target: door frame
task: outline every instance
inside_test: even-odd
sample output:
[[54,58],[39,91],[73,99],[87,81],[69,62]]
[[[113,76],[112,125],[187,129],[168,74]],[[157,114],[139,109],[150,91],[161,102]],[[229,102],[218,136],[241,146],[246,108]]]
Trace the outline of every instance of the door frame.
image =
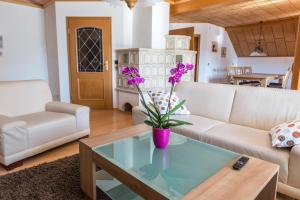
[[72,86],[71,67],[72,67],[71,64],[70,59],[71,61],[70,50],[70,42],[69,25],[69,21],[72,19],[100,19],[109,20],[110,26],[110,35],[109,44],[110,42],[108,53],[109,51],[108,58],[108,66],[109,70],[108,71],[109,75],[108,86],[110,88],[109,91],[109,97],[110,101],[106,103],[106,108],[103,109],[113,109],[113,87],[112,80],[113,82],[112,75],[113,68],[112,65],[112,18],[110,17],[100,17],[94,16],[96,17],[75,16],[67,16],[66,19],[67,39],[67,43],[68,63],[68,67],[69,81],[69,85],[70,101],[72,104]]
[[[195,70],[194,81],[197,82],[198,82],[199,78],[199,70],[200,62],[199,64],[200,60],[200,53],[201,39],[201,35],[199,34],[195,34],[194,37],[194,51],[196,51],[196,55]],[[196,45],[195,43],[195,39],[199,40],[198,41],[198,44]],[[195,49],[196,46],[199,48],[197,49]]]

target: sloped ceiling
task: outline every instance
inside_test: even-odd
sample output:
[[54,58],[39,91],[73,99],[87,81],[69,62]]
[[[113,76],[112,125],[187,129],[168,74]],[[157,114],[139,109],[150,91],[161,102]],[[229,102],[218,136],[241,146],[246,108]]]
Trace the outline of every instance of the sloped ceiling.
[[[277,57],[294,56],[295,47],[298,22],[298,18],[289,18],[291,19],[280,20],[264,23],[262,24],[263,29],[262,34],[262,44],[263,48],[267,55],[273,57]],[[254,49],[259,37],[260,24],[253,24],[252,25],[248,25],[232,27],[225,28],[232,42],[238,57],[248,57]]]

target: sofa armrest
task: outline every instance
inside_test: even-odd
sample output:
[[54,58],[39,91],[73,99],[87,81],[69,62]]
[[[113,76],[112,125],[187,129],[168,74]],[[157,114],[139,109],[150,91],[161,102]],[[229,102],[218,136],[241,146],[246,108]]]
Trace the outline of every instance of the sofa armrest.
[[293,146],[290,152],[289,163],[288,183],[288,185],[298,188],[300,188],[300,176],[299,172],[300,166],[300,145]]
[[144,108],[140,106],[137,106],[133,108],[132,111],[133,124],[135,125],[143,123],[148,117],[143,113],[141,112],[146,110]]
[[[0,155],[4,156],[5,157],[24,150],[27,149],[28,145],[28,136],[27,123],[24,121],[2,115],[0,115]],[[2,163],[5,164],[11,164],[9,163]]]
[[60,102],[50,102],[46,104],[46,111],[53,112],[65,113],[73,115],[76,117],[76,125],[78,130],[85,130],[89,129],[89,115],[90,111],[89,107],[73,104],[66,103]]

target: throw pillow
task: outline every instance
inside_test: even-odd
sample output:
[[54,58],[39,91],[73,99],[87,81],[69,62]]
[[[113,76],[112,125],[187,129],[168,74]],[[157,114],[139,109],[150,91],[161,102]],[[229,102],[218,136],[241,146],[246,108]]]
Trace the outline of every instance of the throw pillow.
[[272,146],[275,147],[291,147],[295,145],[300,144],[300,120],[294,120],[289,122],[283,123],[271,129],[270,133],[272,137]]
[[[154,105],[158,108],[161,114],[166,114],[168,107],[168,102],[170,97],[170,93],[168,92],[164,92],[160,91],[154,92],[150,91],[148,92],[152,100]],[[171,97],[170,108],[171,110],[177,105],[181,102],[180,101],[175,92],[173,92]],[[181,106],[174,114],[182,115],[186,114],[190,114],[185,105]]]

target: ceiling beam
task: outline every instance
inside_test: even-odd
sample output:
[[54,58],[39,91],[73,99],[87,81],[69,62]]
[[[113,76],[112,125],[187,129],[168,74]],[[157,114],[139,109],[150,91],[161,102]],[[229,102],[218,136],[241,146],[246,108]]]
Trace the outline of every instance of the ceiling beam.
[[175,4],[170,6],[172,7],[170,9],[171,16],[178,15],[189,12],[193,11],[197,11],[201,10],[205,8],[216,6],[225,6],[231,4],[243,2],[245,2],[245,0],[193,0],[177,1],[175,0]]

